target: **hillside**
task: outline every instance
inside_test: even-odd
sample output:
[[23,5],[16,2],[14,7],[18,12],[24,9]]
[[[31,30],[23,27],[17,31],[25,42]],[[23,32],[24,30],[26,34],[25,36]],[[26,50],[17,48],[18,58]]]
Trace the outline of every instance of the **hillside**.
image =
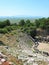
[[[28,35],[24,33],[22,33],[22,32],[18,30],[15,30],[10,33],[8,34],[3,35],[5,34],[0,34],[0,41],[2,41],[5,45],[14,46],[12,45],[17,46],[17,44],[22,44],[25,45],[26,43],[26,47],[28,44],[28,47],[33,45],[32,41],[33,42],[29,37],[28,39]],[[23,42],[24,42],[24,43],[23,44]],[[23,45],[21,45],[21,46],[22,46]]]
[[[10,33],[6,33],[6,34],[0,34],[0,41],[2,41],[3,42],[4,46],[2,45],[0,46],[0,52],[1,52],[7,56],[8,60],[9,60],[14,63],[15,65],[18,64],[18,65],[21,65],[23,63],[23,65],[25,64],[25,65],[27,65],[27,64],[29,65],[30,64],[32,65],[32,61],[34,64],[39,64],[40,65],[42,63],[42,65],[46,64],[45,65],[48,65],[48,59],[47,58],[49,58],[49,57],[47,57],[45,58],[46,57],[39,53],[35,53],[35,51],[33,47],[34,47],[35,44],[33,41],[27,34],[20,31],[20,30],[13,30],[13,31],[11,31]],[[47,61],[44,61],[44,59],[46,59]],[[40,64],[39,61],[41,62]],[[36,61],[34,62],[34,61]],[[44,58],[43,57],[44,57]],[[17,59],[16,58],[17,58]],[[31,63],[30,63],[31,62]]]
[[[32,49],[31,48],[34,43],[28,36],[27,34],[23,33],[22,32],[18,30],[15,30],[9,33],[4,35],[5,34],[0,34],[0,44],[2,42],[4,45],[5,46],[1,45],[0,48],[0,52],[2,52],[7,56],[9,57],[9,53],[11,55],[10,58],[10,60],[12,55],[13,59],[14,58],[18,56],[19,55],[24,53],[28,55],[28,53],[31,53],[32,55]],[[15,58],[14,63],[16,60]],[[2,49],[2,50],[1,51],[1,49]],[[13,56],[14,56],[15,57],[13,57]],[[20,60],[16,59],[19,60],[17,62]]]
[[[24,19],[20,20],[21,21],[17,24],[13,23],[12,25],[10,20],[7,20],[0,22],[0,53],[1,55],[0,56],[4,55],[3,56],[1,59],[2,60],[3,59],[7,61],[5,62],[9,61],[13,63],[13,65],[48,65],[49,63],[49,50],[47,49],[49,49],[48,45],[49,41],[49,35],[48,37],[49,33],[48,35],[49,29],[49,18],[43,18],[35,20],[35,22],[31,22],[30,20],[26,20],[26,22]],[[46,34],[45,32],[46,30]]]

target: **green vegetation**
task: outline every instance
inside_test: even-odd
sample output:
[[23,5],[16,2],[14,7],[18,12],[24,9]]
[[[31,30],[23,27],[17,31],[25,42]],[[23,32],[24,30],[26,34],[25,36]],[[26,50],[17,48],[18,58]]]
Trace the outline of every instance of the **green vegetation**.
[[45,29],[49,29],[49,18],[40,18],[42,19],[37,19],[35,22],[37,28]]
[[37,34],[36,29],[41,28],[39,29],[46,30],[48,33],[49,31],[49,18],[39,18],[41,19],[37,19],[33,22],[30,22],[30,20],[26,20],[26,21],[22,19],[23,20],[19,20],[21,21],[17,24],[18,23],[13,23],[13,24],[9,22],[11,21],[7,20],[6,20],[2,22],[0,22],[0,33],[3,33],[4,34],[12,31],[13,30],[19,29],[20,30],[23,32],[24,32],[30,35],[34,38],[36,35]]
[[10,21],[9,20],[5,20],[7,21],[0,22],[0,28],[4,28],[6,26],[10,26]]

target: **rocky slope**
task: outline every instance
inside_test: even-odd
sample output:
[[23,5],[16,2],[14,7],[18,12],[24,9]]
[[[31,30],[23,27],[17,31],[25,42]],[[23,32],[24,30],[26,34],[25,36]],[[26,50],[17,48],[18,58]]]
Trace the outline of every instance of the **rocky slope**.
[[[34,49],[34,45],[36,44],[34,42],[32,38],[28,36],[26,33],[21,32],[20,30],[15,30],[7,34],[4,35],[3,34],[0,34],[0,43],[2,42],[3,43],[2,45],[0,45],[0,52],[1,52],[7,56],[8,60],[12,61],[14,63],[14,65],[48,65],[49,64],[49,57],[39,53],[36,53]],[[4,44],[4,45],[3,44]]]

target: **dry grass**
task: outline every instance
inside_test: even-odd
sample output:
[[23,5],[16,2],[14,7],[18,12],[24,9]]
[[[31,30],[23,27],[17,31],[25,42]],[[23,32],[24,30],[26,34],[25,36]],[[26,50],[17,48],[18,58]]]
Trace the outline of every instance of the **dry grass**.
[[23,65],[22,61],[17,59],[16,57],[15,59],[15,57],[11,55],[7,57],[10,59],[8,60],[16,64],[17,65]]

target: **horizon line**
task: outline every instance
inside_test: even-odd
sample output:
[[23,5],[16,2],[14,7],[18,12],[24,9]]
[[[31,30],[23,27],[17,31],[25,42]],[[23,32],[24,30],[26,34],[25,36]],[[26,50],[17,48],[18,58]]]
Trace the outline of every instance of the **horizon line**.
[[1,17],[49,17],[49,16],[37,16],[25,15],[10,15],[12,16],[6,15],[8,16],[0,16]]

